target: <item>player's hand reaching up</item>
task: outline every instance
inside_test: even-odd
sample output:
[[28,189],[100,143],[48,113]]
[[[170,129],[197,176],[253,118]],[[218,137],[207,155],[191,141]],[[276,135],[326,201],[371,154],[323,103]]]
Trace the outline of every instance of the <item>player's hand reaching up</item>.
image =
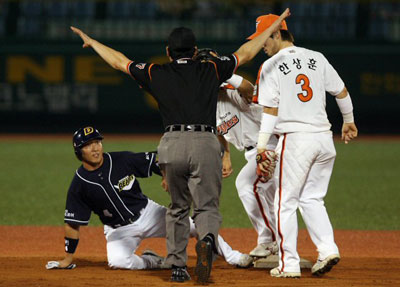
[[71,26],[71,30],[76,34],[80,36],[83,41],[84,42],[82,47],[85,48],[91,47],[91,42],[92,44],[93,39],[89,37],[89,36],[79,29],[75,27]]
[[343,123],[342,132],[342,140],[346,143],[344,144],[348,144],[348,142],[357,137],[358,133],[357,127],[356,127],[355,123]]
[[291,15],[289,8],[286,8],[285,10],[275,22],[271,25],[269,29],[271,29],[272,33],[278,31],[280,29],[282,21],[284,20]]

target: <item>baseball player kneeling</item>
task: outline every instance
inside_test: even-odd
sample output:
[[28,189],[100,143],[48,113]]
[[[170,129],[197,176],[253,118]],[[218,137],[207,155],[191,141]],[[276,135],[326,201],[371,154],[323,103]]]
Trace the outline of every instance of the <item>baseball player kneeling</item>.
[[[161,175],[157,162],[155,152],[135,153],[125,151],[117,152],[103,153],[102,141],[103,137],[95,127],[84,127],[75,132],[73,136],[73,144],[76,156],[83,163],[76,172],[68,191],[64,221],[65,221],[65,258],[59,261],[49,261],[46,266],[47,269],[72,269],[76,267],[72,260],[79,241],[79,232],[80,226],[88,224],[92,211],[97,214],[104,225],[104,232],[107,243],[107,251],[108,265],[113,268],[132,269],[148,269],[171,268],[164,263],[164,258],[150,250],[144,251],[140,257],[134,253],[142,239],[156,237],[165,238],[166,234],[165,214],[167,209],[146,197],[141,190],[137,177],[149,177],[154,173]],[[224,241],[222,237],[218,235],[218,254],[224,257],[228,263],[242,267],[249,267],[252,263],[252,258],[233,249]],[[192,219],[190,225],[190,237],[198,237]]]

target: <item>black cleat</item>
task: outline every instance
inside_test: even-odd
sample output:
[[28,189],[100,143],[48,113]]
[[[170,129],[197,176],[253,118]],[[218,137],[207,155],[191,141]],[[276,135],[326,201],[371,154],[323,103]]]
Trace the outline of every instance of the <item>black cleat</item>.
[[182,267],[172,266],[172,273],[171,278],[170,280],[174,282],[184,282],[190,280],[191,280],[191,278],[187,270],[186,266],[184,267]]
[[206,239],[199,240],[196,245],[197,261],[196,267],[195,270],[195,274],[197,278],[197,282],[201,284],[205,284],[207,283],[211,273],[213,257],[213,250],[212,241]]

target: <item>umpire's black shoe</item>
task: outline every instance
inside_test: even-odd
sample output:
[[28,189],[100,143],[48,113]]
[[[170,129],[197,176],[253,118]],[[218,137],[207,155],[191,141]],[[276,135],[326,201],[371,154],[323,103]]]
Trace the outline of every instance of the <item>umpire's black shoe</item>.
[[206,237],[196,243],[197,262],[195,270],[195,274],[197,278],[197,282],[201,284],[207,284],[211,272],[213,259],[213,240],[211,236],[207,235]]
[[192,279],[191,278],[187,270],[186,266],[182,267],[174,266],[173,264],[172,269],[171,281],[176,282],[183,282],[187,281]]

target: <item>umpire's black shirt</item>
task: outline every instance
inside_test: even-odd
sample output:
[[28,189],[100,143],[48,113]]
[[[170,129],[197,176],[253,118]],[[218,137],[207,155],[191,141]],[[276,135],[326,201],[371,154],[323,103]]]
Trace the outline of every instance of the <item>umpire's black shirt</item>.
[[158,103],[161,116],[163,121],[164,127],[174,124],[203,124],[216,127],[216,107],[217,103],[219,86],[225,81],[230,78],[235,71],[238,65],[238,57],[234,54],[229,56],[222,56],[214,60],[204,61],[195,61],[190,58],[185,58],[177,59],[170,63],[162,65],[150,63],[142,63],[130,62],[127,68],[130,74],[138,83],[142,87],[147,91],[152,94]]

